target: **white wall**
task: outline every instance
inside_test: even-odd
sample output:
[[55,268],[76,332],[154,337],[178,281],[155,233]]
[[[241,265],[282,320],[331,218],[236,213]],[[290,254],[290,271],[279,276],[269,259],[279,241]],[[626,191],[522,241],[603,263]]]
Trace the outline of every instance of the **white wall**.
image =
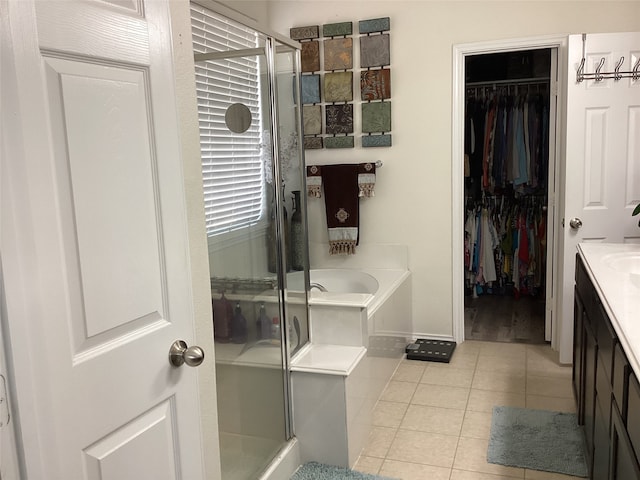
[[[401,243],[409,246],[409,265],[413,275],[414,332],[416,336],[452,335],[452,304],[451,265],[452,261],[451,214],[451,124],[452,46],[456,44],[540,35],[637,30],[640,19],[640,2],[583,1],[579,2],[517,2],[395,1],[269,1],[270,28],[287,36],[290,27],[354,20],[354,31],[359,20],[389,16],[391,20],[392,120],[393,148],[306,151],[307,164],[383,160],[385,166],[379,172],[375,198],[361,202],[361,243]],[[327,237],[322,202],[310,200],[309,205],[310,241],[326,243]],[[246,4],[241,1],[229,1],[230,5]]]

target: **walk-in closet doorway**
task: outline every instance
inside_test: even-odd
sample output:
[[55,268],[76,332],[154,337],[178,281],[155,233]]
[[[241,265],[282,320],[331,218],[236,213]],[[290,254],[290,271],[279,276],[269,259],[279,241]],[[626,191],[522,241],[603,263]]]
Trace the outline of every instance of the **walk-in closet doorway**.
[[[454,53],[453,167],[453,248],[454,336],[456,340],[471,339],[505,342],[554,343],[555,280],[557,275],[557,234],[555,227],[559,207],[557,203],[560,173],[558,158],[558,84],[561,51],[566,39],[546,38],[455,46]],[[511,128],[520,124],[521,132]]]

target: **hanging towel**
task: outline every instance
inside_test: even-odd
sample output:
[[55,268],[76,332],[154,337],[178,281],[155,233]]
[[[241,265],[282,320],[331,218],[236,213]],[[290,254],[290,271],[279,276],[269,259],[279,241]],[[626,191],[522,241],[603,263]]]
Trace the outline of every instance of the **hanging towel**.
[[[375,163],[368,162],[368,163],[357,164],[358,170],[358,197],[375,197],[376,169]],[[307,193],[309,197],[317,198],[321,198],[322,194],[322,169],[328,166],[323,167],[314,165],[306,167],[306,173]]]
[[363,163],[358,165],[358,186],[359,190],[358,197],[373,197],[375,194],[374,190],[376,178],[375,173],[375,163]]
[[326,165],[322,167],[322,181],[324,188],[325,203],[330,249],[330,254],[355,254],[355,248],[358,243],[359,211],[359,195],[360,191],[358,179],[359,173],[359,165],[350,165],[341,164],[337,165]]
[[307,190],[308,197],[321,198],[321,188],[322,182],[321,171],[321,167],[313,165],[315,166],[308,166],[306,169],[307,173],[306,178]]

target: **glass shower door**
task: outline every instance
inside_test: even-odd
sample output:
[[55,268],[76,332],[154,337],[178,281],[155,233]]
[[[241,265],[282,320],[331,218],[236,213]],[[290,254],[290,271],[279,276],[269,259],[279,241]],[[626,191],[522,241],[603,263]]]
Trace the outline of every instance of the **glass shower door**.
[[[297,52],[291,47],[275,49],[275,40],[194,4],[192,9],[200,133],[203,169],[215,345],[217,400],[222,477],[226,480],[257,479],[293,434],[290,418],[288,362],[291,353],[308,341],[306,290],[288,293],[286,286],[292,268],[291,221],[293,215],[292,192],[303,187],[299,113],[297,107]],[[302,273],[308,276],[305,232],[304,247]],[[296,217],[306,222],[299,205]]]

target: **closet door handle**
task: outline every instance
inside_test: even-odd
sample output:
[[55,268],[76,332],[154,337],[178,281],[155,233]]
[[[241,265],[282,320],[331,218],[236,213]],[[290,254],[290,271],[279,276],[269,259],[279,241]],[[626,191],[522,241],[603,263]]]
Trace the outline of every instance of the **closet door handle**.
[[575,230],[579,229],[582,225],[582,220],[576,217],[574,218],[572,218],[569,223],[571,228]]

